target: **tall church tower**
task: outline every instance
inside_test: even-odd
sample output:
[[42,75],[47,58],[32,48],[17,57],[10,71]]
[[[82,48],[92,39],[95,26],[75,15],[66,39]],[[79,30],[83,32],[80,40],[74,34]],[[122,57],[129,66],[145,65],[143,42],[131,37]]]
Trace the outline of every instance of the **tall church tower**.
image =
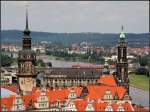
[[26,6],[26,27],[23,33],[24,33],[23,44],[22,50],[20,52],[19,50],[18,59],[18,71],[17,75],[18,79],[18,83],[20,94],[24,95],[28,95],[31,94],[32,90],[32,88],[36,86],[35,72],[35,68],[34,67],[36,59],[36,55],[31,49],[31,42],[30,31],[28,27],[28,11]]
[[118,52],[117,67],[116,65],[117,69],[117,76],[118,84],[124,86],[129,94],[129,84],[128,73],[128,69],[127,54],[127,45],[125,39],[125,35],[123,31],[123,25],[122,27],[122,31],[120,35],[118,46]]

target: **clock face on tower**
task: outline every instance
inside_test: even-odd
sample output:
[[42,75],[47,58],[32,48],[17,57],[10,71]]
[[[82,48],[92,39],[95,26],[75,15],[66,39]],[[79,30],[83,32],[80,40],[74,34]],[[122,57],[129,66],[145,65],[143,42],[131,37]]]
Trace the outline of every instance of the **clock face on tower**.
[[31,78],[19,78],[19,81],[20,89],[25,92],[26,91],[32,91],[32,88],[36,86],[36,82],[35,79]]

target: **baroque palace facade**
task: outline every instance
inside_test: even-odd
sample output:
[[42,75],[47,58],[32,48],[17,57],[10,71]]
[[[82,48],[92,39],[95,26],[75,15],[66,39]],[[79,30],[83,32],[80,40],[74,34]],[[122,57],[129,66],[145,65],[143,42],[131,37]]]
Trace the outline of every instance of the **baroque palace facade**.
[[[134,111],[135,109],[132,104],[132,100],[129,94],[129,84],[127,68],[128,67],[127,60],[127,55],[125,37],[125,33],[121,32],[118,47],[118,60],[116,65],[117,67],[117,75],[112,75],[109,70],[109,66],[107,60],[105,60],[105,64],[103,70],[91,68],[51,68],[35,69],[36,54],[31,50],[31,43],[30,32],[28,26],[28,14],[26,10],[26,28],[24,32],[23,45],[23,49],[19,52],[18,61],[18,71],[17,76],[18,86],[12,87],[14,86],[6,86],[2,87],[14,92],[14,94],[7,97],[1,98],[1,111],[19,111],[23,110],[46,111]],[[37,73],[43,73],[43,80],[41,80],[39,88],[37,85],[36,76]]]

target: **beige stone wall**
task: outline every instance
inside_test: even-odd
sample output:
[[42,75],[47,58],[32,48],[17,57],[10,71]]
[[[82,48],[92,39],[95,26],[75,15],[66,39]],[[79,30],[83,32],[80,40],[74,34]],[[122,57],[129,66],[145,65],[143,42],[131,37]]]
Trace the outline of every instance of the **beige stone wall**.
[[30,78],[24,78],[20,77],[19,80],[19,84],[20,88],[23,93],[23,95],[27,95],[28,92],[31,92],[33,87],[36,87],[36,80],[32,78],[28,77]]

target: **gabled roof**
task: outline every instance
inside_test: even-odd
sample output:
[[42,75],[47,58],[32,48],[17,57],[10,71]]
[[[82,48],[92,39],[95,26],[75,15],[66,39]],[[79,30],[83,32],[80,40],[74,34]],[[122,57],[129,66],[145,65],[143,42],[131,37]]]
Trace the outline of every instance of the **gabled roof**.
[[113,111],[117,111],[117,110],[119,106],[119,105],[115,103],[111,103],[113,104],[111,105],[113,109]]
[[1,107],[4,106],[6,107],[8,111],[10,111],[13,105],[13,101],[15,100],[15,96],[9,96],[11,97],[3,98],[1,100]]
[[26,109],[27,107],[28,109],[29,105],[30,101],[31,103],[32,97],[30,96],[21,96],[21,97],[23,101],[23,103]]
[[85,100],[81,99],[83,100],[78,100],[74,101],[76,107],[78,111],[85,111],[86,108],[88,103],[87,104],[87,100]]
[[133,112],[133,108],[131,104],[127,102],[126,102],[123,104],[122,105],[125,111],[131,111],[132,110]]
[[89,99],[93,100],[92,99],[94,100],[103,99],[104,96],[106,91],[109,91],[107,90],[111,91],[111,93],[113,97],[117,94],[118,94],[119,99],[122,99],[125,94],[126,91],[124,87],[119,86],[113,87],[109,86],[95,85],[91,85],[87,86],[89,93],[89,94],[84,98]]
[[101,102],[99,103],[95,102],[94,101],[93,106],[96,112],[97,111],[104,111],[106,107],[108,104],[107,102]]
[[110,75],[103,75],[99,78],[101,79],[98,79],[97,83],[98,83],[109,86],[117,86],[117,84],[115,80],[113,75],[109,74]]
[[52,90],[48,92],[47,91],[47,95],[48,97],[50,102],[54,102],[58,100],[59,98],[60,101],[64,101],[67,97],[69,93],[70,92],[66,89],[60,89],[62,90],[57,89],[56,90]]
[[58,89],[46,91],[48,92],[46,93],[49,98],[50,103],[51,102],[54,102],[58,100],[59,99],[61,101],[65,101],[66,97],[67,99],[70,92],[70,89],[73,89],[77,95],[77,97],[79,97],[81,93],[82,89],[81,87],[70,87],[72,88]]

